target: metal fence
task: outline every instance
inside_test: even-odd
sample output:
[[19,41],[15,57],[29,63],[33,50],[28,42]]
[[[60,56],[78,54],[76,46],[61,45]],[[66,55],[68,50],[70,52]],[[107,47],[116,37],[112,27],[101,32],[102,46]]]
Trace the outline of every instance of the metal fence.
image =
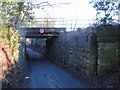
[[[96,23],[96,20],[94,19],[75,19],[61,18],[33,18],[35,19],[31,20],[24,19],[22,23],[19,24],[19,21],[17,26],[24,28],[66,28],[66,30],[70,31],[74,31],[78,29],[76,28],[85,28],[91,26],[95,23]],[[115,22],[120,24],[120,20],[114,20]],[[0,25],[3,24],[5,24],[1,21],[0,20]]]
[[18,26],[22,27],[37,28],[39,27],[44,28],[62,28],[73,29],[77,28],[86,27],[91,25],[96,21],[93,19],[74,19],[60,18],[35,18],[35,19],[28,21],[27,19],[23,21],[23,23]]

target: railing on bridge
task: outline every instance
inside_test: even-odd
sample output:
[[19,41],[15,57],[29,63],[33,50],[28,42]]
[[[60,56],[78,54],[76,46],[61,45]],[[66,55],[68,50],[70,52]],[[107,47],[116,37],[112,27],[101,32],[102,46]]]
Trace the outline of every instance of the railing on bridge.
[[65,28],[66,26],[64,19],[65,20],[64,18],[34,18],[33,20],[27,21],[29,20],[24,20],[22,24],[21,23],[20,27],[31,27],[34,28],[32,27],[36,28],[38,27],[45,28]]
[[[71,31],[77,30],[79,28],[84,28],[94,25],[92,24],[96,22],[96,20],[94,19],[76,19],[78,18],[74,19],[62,18],[33,18],[35,19],[28,21],[30,20],[24,19],[22,23],[18,22],[18,25],[17,26],[24,28],[66,28],[66,30]],[[115,22],[119,22],[119,20],[115,20]],[[0,24],[5,24],[2,22],[0,22]],[[11,24],[10,22],[9,24]]]
[[60,18],[34,18],[33,20],[27,21],[29,20],[24,20],[22,24],[21,23],[20,27],[24,27],[25,29],[25,27],[30,28],[63,28],[72,29],[84,27],[89,26],[89,25],[94,23],[96,21],[93,19],[88,19],[90,20],[86,19],[74,19]]

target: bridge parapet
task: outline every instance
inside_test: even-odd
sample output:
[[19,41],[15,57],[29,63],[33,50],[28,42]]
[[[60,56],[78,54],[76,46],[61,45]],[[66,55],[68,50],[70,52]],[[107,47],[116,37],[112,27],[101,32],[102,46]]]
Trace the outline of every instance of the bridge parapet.
[[[21,28],[22,32],[24,33],[25,37],[30,38],[44,37],[53,37],[54,36],[55,37],[59,35],[59,33],[63,33],[66,32],[66,28]],[[44,33],[40,33],[40,29],[44,29],[45,30]]]

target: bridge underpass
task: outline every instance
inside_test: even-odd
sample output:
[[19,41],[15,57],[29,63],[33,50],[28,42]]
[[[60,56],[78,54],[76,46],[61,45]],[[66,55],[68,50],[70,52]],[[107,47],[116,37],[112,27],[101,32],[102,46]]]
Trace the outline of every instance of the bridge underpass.
[[[44,55],[40,52],[36,52],[36,51],[32,49],[27,47],[27,44],[26,47],[26,51],[27,57],[28,57],[30,58],[25,58],[29,61],[31,73],[30,76],[30,87],[33,88],[84,88],[87,86],[84,86],[81,82],[74,78],[67,72],[62,69],[58,66],[57,66],[50,61],[45,56],[46,56],[48,55]],[[39,28],[35,28],[31,30],[31,28],[27,28],[28,31],[28,29],[31,31],[26,33],[26,39],[29,38],[34,39],[32,38],[37,39],[45,39],[45,44],[46,42],[45,47],[46,47],[45,54],[47,54],[47,53],[51,47],[54,42],[55,42],[58,37],[60,33],[60,31],[56,33],[57,32],[52,33],[54,32],[47,33],[49,32],[45,33],[47,32],[41,34],[40,32],[39,34]],[[64,30],[65,32],[65,28],[60,29],[62,32],[62,34]],[[38,49],[38,47],[35,48]],[[52,29],[53,31],[53,28]],[[33,30],[35,31],[32,31]]]
[[[43,53],[40,51],[43,51],[43,50],[38,49],[40,48],[44,49],[44,51],[44,55],[48,54],[46,53],[50,48],[57,38],[59,34],[60,33],[43,33],[41,34],[38,32],[33,33],[33,35],[31,32],[26,34],[26,41],[28,40],[27,39],[30,39],[32,41],[30,47],[29,48],[33,49],[41,53]],[[25,51],[28,51],[26,50],[29,45],[26,44],[28,43],[26,43],[25,47]],[[43,43],[45,44],[41,46],[40,44],[44,44]],[[28,52],[24,52],[26,53]]]
[[[25,39],[30,38],[37,38],[42,39],[42,38],[47,40],[45,40],[46,46],[43,47],[46,47],[46,51],[49,50],[49,49],[52,44],[52,42],[53,44],[56,38],[57,40],[57,36],[58,37],[60,33],[65,33],[66,29],[67,28],[21,28],[24,30],[25,34]],[[26,50],[26,44],[25,46],[25,52]],[[43,32],[40,31],[41,29],[42,31]]]

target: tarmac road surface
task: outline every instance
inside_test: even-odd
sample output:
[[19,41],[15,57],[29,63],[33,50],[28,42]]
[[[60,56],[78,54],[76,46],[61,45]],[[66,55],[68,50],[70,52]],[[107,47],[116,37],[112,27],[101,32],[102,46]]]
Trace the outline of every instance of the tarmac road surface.
[[42,54],[36,52],[28,48],[27,49],[26,48],[27,52],[31,59],[30,63],[31,71],[30,79],[31,81],[31,87],[29,88],[85,88],[85,86],[79,81],[73,78],[70,74],[66,72],[62,69],[59,67],[55,65],[51,62],[45,59]]

